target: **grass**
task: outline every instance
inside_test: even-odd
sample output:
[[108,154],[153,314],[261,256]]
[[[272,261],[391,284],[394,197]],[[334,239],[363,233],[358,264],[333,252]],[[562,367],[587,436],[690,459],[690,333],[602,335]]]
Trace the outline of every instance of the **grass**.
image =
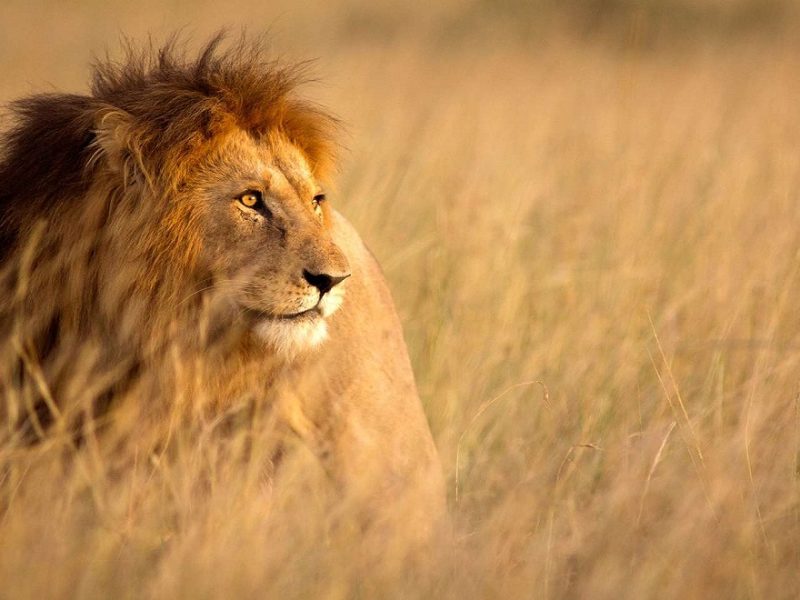
[[[274,493],[271,512],[251,463],[228,459],[242,449],[201,430],[170,462],[155,456],[134,456],[134,468],[114,473],[101,452],[81,452],[81,469],[67,470],[46,446],[34,458],[0,448],[0,597],[547,598],[730,598],[793,597],[800,584],[800,260],[798,57],[792,35],[733,36],[645,50],[554,30],[533,42],[511,37],[491,25],[442,46],[405,28],[387,38],[345,34],[354,21],[338,16],[325,34],[284,43],[292,52],[323,56],[318,66],[326,83],[310,88],[349,123],[348,151],[334,200],[352,220],[383,263],[402,317],[417,379],[448,481],[455,542],[438,545],[424,557],[404,557],[402,528],[364,539],[339,522],[346,511],[319,492],[305,462],[297,467],[297,485]],[[46,81],[77,90],[89,41],[112,39],[118,23],[101,7],[93,28],[91,10],[77,7],[59,28],[51,44],[5,57],[2,94],[6,100]],[[275,27],[286,35],[324,31],[320,22],[287,10]],[[18,41],[30,12],[11,3],[3,27]],[[177,25],[151,8],[132,25],[133,32]],[[203,4],[196,9],[199,30],[217,26],[217,10]],[[249,19],[270,22],[263,9]]]

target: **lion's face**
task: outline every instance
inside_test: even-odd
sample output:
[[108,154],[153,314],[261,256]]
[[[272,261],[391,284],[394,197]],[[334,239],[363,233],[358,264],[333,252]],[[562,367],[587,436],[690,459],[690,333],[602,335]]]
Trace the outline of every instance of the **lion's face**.
[[347,258],[331,238],[329,230],[329,213],[324,193],[301,152],[282,137],[274,135],[259,141],[239,130],[228,136],[194,169],[177,201],[192,204],[179,211],[182,219],[190,218],[201,231],[199,265],[211,275],[213,289],[221,295],[257,338],[281,353],[290,355],[317,345],[325,339],[328,319],[342,304],[346,279],[350,273]]

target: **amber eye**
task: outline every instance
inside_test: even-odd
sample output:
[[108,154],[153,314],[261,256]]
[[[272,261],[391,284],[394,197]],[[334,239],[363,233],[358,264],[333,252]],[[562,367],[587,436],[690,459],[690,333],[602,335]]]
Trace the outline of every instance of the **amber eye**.
[[258,191],[252,190],[248,190],[237,197],[240,203],[249,208],[257,208],[262,202],[262,194]]
[[319,194],[315,195],[312,200],[314,207],[317,208],[326,200],[326,196],[323,192]]

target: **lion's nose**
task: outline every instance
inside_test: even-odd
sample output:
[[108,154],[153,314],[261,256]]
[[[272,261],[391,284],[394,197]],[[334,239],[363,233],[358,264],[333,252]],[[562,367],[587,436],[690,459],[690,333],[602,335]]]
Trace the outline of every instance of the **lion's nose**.
[[305,269],[303,272],[304,279],[311,285],[317,288],[322,296],[334,287],[349,277],[351,273],[347,273],[343,275],[332,275],[324,273],[319,274],[315,274]]

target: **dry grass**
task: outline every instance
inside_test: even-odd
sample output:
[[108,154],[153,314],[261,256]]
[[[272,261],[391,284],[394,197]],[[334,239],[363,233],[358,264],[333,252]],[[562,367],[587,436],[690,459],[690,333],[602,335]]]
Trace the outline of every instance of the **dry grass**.
[[[266,515],[259,480],[247,462],[228,460],[237,443],[196,434],[172,461],[136,456],[134,470],[110,475],[101,452],[82,451],[81,468],[69,470],[45,446],[35,460],[0,447],[0,598],[97,597],[447,598],[794,597],[800,585],[800,227],[798,140],[800,136],[800,59],[790,34],[750,35],[637,50],[635,35],[619,45],[552,32],[533,43],[508,36],[497,22],[443,41],[431,33],[459,4],[446,2],[413,25],[366,32],[355,4],[308,21],[304,9],[268,10],[243,3],[238,21],[275,25],[281,49],[319,57],[326,84],[311,89],[350,123],[349,151],[335,199],[376,251],[394,288],[422,395],[450,486],[456,547],[444,543],[416,562],[403,555],[403,531],[367,540],[334,523],[347,511],[318,496],[302,464],[295,487],[275,493],[273,513]],[[48,82],[78,90],[88,47],[102,48],[120,27],[131,33],[175,27],[190,9],[199,32],[217,27],[221,9],[174,2],[158,13],[154,5],[116,15],[102,4],[36,19],[57,33],[26,39],[33,8],[9,2],[3,22],[2,97],[7,99]]]

